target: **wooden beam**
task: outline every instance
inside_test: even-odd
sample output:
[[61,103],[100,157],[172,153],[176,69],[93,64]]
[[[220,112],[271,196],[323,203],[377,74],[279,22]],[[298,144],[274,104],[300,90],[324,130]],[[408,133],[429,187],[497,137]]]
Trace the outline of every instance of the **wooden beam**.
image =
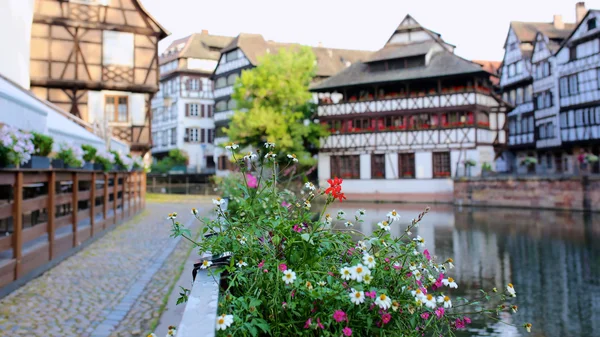
[[109,199],[109,190],[108,192],[109,186],[108,181],[110,176],[106,173],[104,173],[104,186],[103,191],[104,195],[103,210],[103,229],[106,229],[107,223],[107,215]]
[[114,173],[113,178],[114,182],[113,183],[113,213],[114,211],[113,218],[113,223],[116,224],[117,222],[117,208],[118,188],[118,173]]
[[77,230],[78,232],[77,225],[78,219],[77,215],[78,211],[78,188],[79,186],[77,173],[72,173],[72,202],[71,200],[72,206],[72,232],[73,238],[72,247],[77,247]]
[[80,90],[84,89],[98,91],[105,90],[126,91],[138,93],[156,93],[159,89],[158,85],[122,84],[109,82],[97,81],[97,82],[81,80],[63,79],[37,78],[32,77],[30,82],[32,86],[37,86],[49,88],[67,88],[75,90]]
[[94,235],[95,213],[96,188],[96,172],[92,172],[91,188],[90,199],[90,225],[91,229],[90,236],[93,237]]
[[124,174],[126,175],[123,175],[121,189],[121,219],[125,219],[125,202],[127,190],[127,180],[128,174]]
[[13,219],[14,226],[13,237],[13,257],[15,260],[15,279],[17,279],[21,276],[22,270],[21,266],[23,238],[22,235],[22,212],[23,190],[23,172],[17,172],[14,186]]
[[49,260],[52,260],[54,257],[54,253],[55,221],[55,214],[56,208],[55,204],[56,184],[56,173],[53,171],[49,172],[48,185],[48,198],[47,211],[48,221],[47,219],[48,227],[49,256]]
[[69,27],[75,27],[98,30],[124,32],[134,33],[139,35],[143,35],[160,37],[161,33],[148,28],[105,23],[100,22],[96,22],[76,20],[72,20],[67,18],[53,17],[35,13],[33,19],[33,23],[37,23]]

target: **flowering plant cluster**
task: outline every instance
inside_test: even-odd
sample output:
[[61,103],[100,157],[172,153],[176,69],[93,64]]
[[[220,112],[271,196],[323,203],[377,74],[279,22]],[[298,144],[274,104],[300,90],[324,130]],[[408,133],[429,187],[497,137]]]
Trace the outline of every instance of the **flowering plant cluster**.
[[95,158],[95,162],[96,162],[102,165],[104,171],[109,171],[112,167],[112,166],[115,161],[115,157],[113,153],[106,151],[101,150],[96,153]]
[[[400,214],[393,209],[378,224],[372,235],[365,235],[353,227],[363,222],[364,209],[351,214],[340,211],[332,215],[327,210],[330,204],[346,199],[341,178],[329,179],[327,188],[320,188],[309,182],[302,183],[299,193],[293,193],[279,182],[278,173],[285,171],[273,158],[274,144],[267,142],[265,153],[238,155],[233,144],[229,148],[242,173],[236,188],[229,191],[230,205],[234,199],[235,207],[225,209],[225,200],[219,198],[212,200],[218,217],[214,220],[201,219],[204,223],[203,231],[213,233],[200,242],[193,241],[188,230],[170,213],[173,237],[182,236],[196,245],[201,252],[212,252],[216,258],[203,260],[200,266],[214,276],[221,275],[221,285],[216,328],[219,336],[288,336],[292,335],[329,336],[449,336],[470,324],[472,315],[485,315],[497,320],[501,312],[516,311],[517,307],[506,302],[517,295],[512,283],[501,289],[481,290],[482,297],[474,301],[452,295],[458,285],[451,275],[453,260],[449,256],[439,259],[427,252],[425,239],[411,233],[430,209],[417,215],[397,238],[390,234],[390,228],[400,225]],[[320,210],[312,208],[319,198],[325,199]],[[231,259],[224,262],[219,255],[228,252],[232,253]],[[288,166],[296,165],[291,156]],[[198,213],[192,208],[192,214],[198,218]]]
[[120,156],[121,161],[122,165],[127,171],[131,171],[132,170],[134,166],[134,162],[133,158],[129,155],[124,155],[126,156]]
[[6,164],[11,164],[18,167],[20,165],[24,164],[30,160],[35,149],[32,141],[33,135],[29,133],[23,132],[13,127],[5,125],[0,128],[0,161]]
[[69,165],[69,166],[78,168],[83,166],[85,162],[83,157],[84,153],[81,147],[75,146],[66,143],[60,144],[60,149],[57,155],[57,158],[63,160],[65,164]]

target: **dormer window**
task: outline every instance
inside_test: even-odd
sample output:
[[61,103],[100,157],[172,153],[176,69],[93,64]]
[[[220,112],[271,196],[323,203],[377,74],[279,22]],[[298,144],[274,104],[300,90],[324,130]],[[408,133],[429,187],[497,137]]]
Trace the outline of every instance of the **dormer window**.
[[383,61],[369,63],[370,71],[377,71],[394,70],[419,67],[425,66],[425,55],[418,55],[409,57],[394,59]]
[[597,27],[596,18],[592,18],[587,21],[587,27],[588,31],[591,30],[595,29]]
[[69,0],[70,2],[75,3],[90,5],[95,5],[108,6],[110,0]]

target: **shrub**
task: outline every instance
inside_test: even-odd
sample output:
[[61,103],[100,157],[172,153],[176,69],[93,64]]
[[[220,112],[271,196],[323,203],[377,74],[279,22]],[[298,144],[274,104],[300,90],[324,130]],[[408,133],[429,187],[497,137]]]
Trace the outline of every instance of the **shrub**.
[[52,151],[54,141],[52,137],[36,132],[32,132],[33,138],[34,151],[34,155],[43,157],[47,157]]
[[84,163],[83,155],[83,151],[80,147],[74,146],[64,143],[60,145],[60,149],[57,154],[57,158],[62,160],[66,165],[77,168],[82,167]]
[[16,128],[6,125],[5,125],[0,128],[0,162],[6,165],[11,164],[18,167],[20,165],[24,164],[30,160],[31,156],[34,152],[34,146],[32,140],[33,136],[31,134],[21,131]]
[[115,157],[113,153],[104,151],[98,151],[96,154],[95,158],[95,162],[101,164],[103,167],[103,171],[107,172],[111,170],[114,162],[115,161]]
[[[212,252],[215,257],[229,251],[233,257],[228,261],[205,260],[199,265],[202,270],[210,267],[209,274],[220,273],[224,285],[220,291],[217,321],[218,335],[251,336],[263,335],[280,336],[427,336],[454,335],[454,331],[465,328],[471,321],[467,315],[480,314],[498,320],[498,313],[512,310],[505,302],[516,295],[512,284],[507,284],[505,289],[481,290],[481,299],[471,301],[451,295],[457,285],[450,274],[454,262],[450,257],[439,261],[425,249],[426,240],[411,233],[427,213],[428,209],[416,216],[397,238],[390,234],[390,229],[399,225],[400,214],[392,209],[369,236],[353,229],[354,224],[363,223],[364,209],[348,215],[342,211],[332,215],[326,211],[335,200],[343,201],[342,179],[330,179],[328,188],[318,188],[308,181],[303,186],[302,193],[294,194],[280,183],[276,155],[269,153],[255,161],[235,157],[235,147],[229,147],[242,172],[228,192],[237,205],[235,209],[223,209],[224,199],[213,200],[218,217],[214,220],[204,219],[203,231],[217,234],[195,243],[201,252]],[[189,230],[176,220],[178,214],[172,213],[168,217],[172,222],[172,237],[182,236],[193,242]],[[324,199],[324,206],[319,213],[311,207],[320,198]],[[184,289],[180,301],[185,301],[188,290]],[[262,178],[265,171],[272,173],[266,178]],[[290,158],[289,166],[298,165]],[[197,210],[191,212],[197,217]]]
[[490,163],[486,162],[485,161],[482,165],[482,171],[492,171],[492,167]]
[[90,145],[85,144],[81,146],[81,147],[84,153],[83,158],[85,162],[92,163],[94,162],[96,158],[97,150],[96,148]]

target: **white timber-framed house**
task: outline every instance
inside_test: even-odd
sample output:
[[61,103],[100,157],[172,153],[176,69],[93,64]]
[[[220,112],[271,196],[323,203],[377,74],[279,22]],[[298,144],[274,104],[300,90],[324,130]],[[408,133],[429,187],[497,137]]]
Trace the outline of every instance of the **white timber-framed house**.
[[154,140],[152,154],[155,159],[160,159],[167,155],[171,149],[179,149],[184,151],[188,157],[187,173],[214,173],[215,169],[214,152],[214,136],[215,126],[213,113],[214,103],[214,86],[211,77],[216,68],[220,55],[221,49],[228,45],[233,38],[225,36],[211,35],[204,29],[203,31],[174,41],[160,56],[160,89],[152,102],[152,136]]
[[402,21],[383,48],[376,52],[366,62],[358,62],[341,72],[313,86],[311,90],[319,95],[318,119],[329,128],[331,135],[321,141],[318,169],[320,184],[325,187],[327,179],[337,177],[344,178],[344,192],[355,197],[366,194],[369,199],[375,194],[380,199],[415,201],[447,201],[452,199],[453,187],[452,177],[465,174],[465,161],[473,161],[477,165],[468,170],[473,175],[479,174],[483,163],[494,165],[496,150],[505,143],[505,114],[508,107],[494,92],[489,73],[482,66],[453,54],[455,46],[444,41],[439,34],[422,26],[408,14]]

